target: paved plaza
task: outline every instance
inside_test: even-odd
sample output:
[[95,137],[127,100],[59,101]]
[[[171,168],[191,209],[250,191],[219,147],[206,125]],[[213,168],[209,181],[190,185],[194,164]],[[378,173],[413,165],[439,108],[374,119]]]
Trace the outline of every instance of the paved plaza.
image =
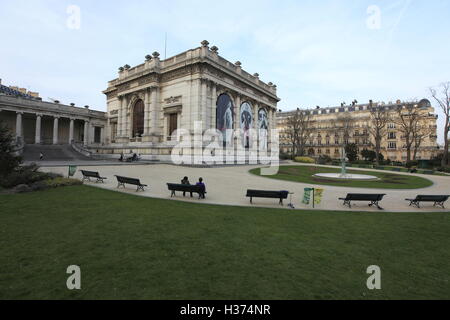
[[[157,198],[179,200],[197,203],[203,203],[223,205],[250,206],[258,207],[281,208],[276,199],[254,199],[252,206],[246,195],[246,189],[271,190],[287,190],[294,193],[292,197],[292,202],[297,210],[306,209],[312,209],[312,205],[307,206],[301,203],[303,198],[304,188],[313,187],[325,189],[322,204],[316,205],[315,209],[320,210],[347,211],[363,211],[378,212],[379,209],[368,207],[368,203],[363,202],[352,204],[352,210],[345,206],[338,198],[345,197],[347,193],[385,193],[386,196],[380,205],[388,212],[435,212],[450,211],[450,204],[447,202],[447,209],[435,208],[430,204],[424,203],[420,209],[409,205],[405,198],[413,198],[418,194],[433,195],[446,195],[450,193],[450,176],[418,175],[433,181],[434,185],[423,189],[404,190],[355,188],[315,185],[271,179],[254,175],[248,171],[261,166],[233,166],[214,168],[197,168],[178,166],[168,164],[136,165],[114,165],[104,166],[100,164],[96,166],[79,166],[75,178],[82,179],[81,170],[98,171],[104,177],[108,178],[104,184],[91,182],[86,184],[98,187],[136,195]],[[178,192],[176,197],[171,198],[166,183],[179,183],[184,176],[188,176],[191,184],[195,184],[200,176],[205,180],[208,193],[205,200],[198,200],[195,194],[193,199],[188,196],[184,197]],[[125,189],[117,189],[117,182],[114,175],[118,175],[140,179],[141,183],[149,185],[144,192],[136,193],[134,186],[129,186]],[[42,168],[43,171],[59,173],[67,175],[67,167],[60,166]],[[287,210],[288,199],[284,205]],[[360,169],[363,174],[364,169]]]

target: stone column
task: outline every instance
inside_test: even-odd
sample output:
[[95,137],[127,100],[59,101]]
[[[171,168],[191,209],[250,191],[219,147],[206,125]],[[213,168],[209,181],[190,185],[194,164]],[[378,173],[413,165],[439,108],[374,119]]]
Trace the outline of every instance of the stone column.
[[84,146],[87,146],[89,141],[88,136],[89,138],[89,121],[86,121],[85,119],[84,126],[84,140],[83,142]]
[[53,143],[54,145],[58,144],[59,136],[59,117],[54,117],[53,135]]
[[255,102],[253,106],[254,120],[254,121],[253,125],[255,130],[259,129],[258,128],[258,120],[259,122],[258,118],[259,104]]
[[238,94],[235,100],[234,113],[234,130],[237,130],[239,127],[239,111],[241,103],[241,96],[239,95]]
[[150,130],[149,122],[150,114],[150,107],[151,103],[150,98],[150,94],[148,90],[146,90],[144,98],[144,136],[149,134]]
[[104,132],[105,128],[103,127],[101,127],[100,132],[100,144],[104,144]]
[[215,83],[213,83],[212,86],[212,94],[211,113],[211,121],[210,128],[214,128],[218,127],[216,126],[217,118],[216,120],[217,104],[217,88]]
[[131,129],[132,131],[131,124],[131,116],[128,115],[128,105],[130,101],[130,99],[129,98],[125,98],[124,112],[123,116],[124,116],[125,129],[124,130],[124,136],[127,140],[128,139],[132,137]]
[[22,138],[22,112],[17,112],[16,115],[16,138]]
[[35,144],[40,144],[41,142],[41,120],[42,116],[41,114],[37,114],[36,117],[36,121],[35,138]]
[[154,142],[156,142],[160,139],[158,137],[160,133],[159,130],[159,122],[158,124],[159,116],[159,111],[160,107],[158,102],[159,100],[159,88],[155,86],[152,90],[151,98],[150,115],[150,119],[151,117],[150,123],[151,123],[149,132],[153,137]]
[[70,120],[69,137],[69,144],[71,144],[74,139],[74,119],[71,118]]
[[123,121],[124,97],[122,96],[120,97],[119,98],[119,106],[118,115],[117,130],[116,137],[120,137],[119,138],[123,136]]
[[200,105],[201,110],[199,110],[200,112],[201,117],[200,118],[202,122],[202,129],[205,130],[207,129],[207,84],[206,80],[201,80],[201,101]]

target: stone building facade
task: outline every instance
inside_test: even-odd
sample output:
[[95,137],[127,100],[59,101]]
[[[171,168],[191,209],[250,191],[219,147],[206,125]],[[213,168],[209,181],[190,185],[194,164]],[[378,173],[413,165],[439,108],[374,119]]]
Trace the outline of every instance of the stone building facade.
[[172,135],[178,129],[186,129],[193,134],[195,122],[202,121],[202,131],[209,129],[246,129],[250,126],[255,129],[267,125],[269,131],[276,127],[276,113],[278,100],[276,86],[271,83],[267,84],[261,81],[256,73],[252,75],[243,70],[240,62],[232,63],[219,56],[217,46],[209,47],[208,41],[203,41],[200,46],[162,61],[157,52],[145,57],[145,62],[135,67],[126,66],[119,68],[118,78],[108,82],[108,88],[104,91],[107,101],[107,116],[106,145],[98,151],[105,154],[114,154],[136,152],[147,158],[163,159],[168,157],[178,138]]
[[[332,158],[341,158],[342,146],[348,143],[355,143],[360,151],[364,149],[374,150],[374,140],[369,130],[371,126],[369,104],[352,104],[354,105],[328,108],[319,108],[307,111],[310,115],[312,131],[306,145],[306,151],[308,155],[316,157],[326,155]],[[417,152],[416,160],[429,160],[438,154],[437,133],[437,116],[429,100],[424,99],[418,102],[400,102],[385,104],[379,104],[389,110],[391,120],[387,124],[386,134],[382,141],[382,153],[385,159],[404,162],[407,158],[405,146],[405,138],[396,120],[398,107],[411,106],[418,109],[421,115],[421,124],[429,130],[429,134],[424,138]],[[292,143],[288,121],[293,112],[278,112],[277,117],[277,126],[280,133],[280,153],[292,154]]]
[[29,144],[50,144],[57,145],[73,143],[93,147],[104,145],[104,137],[106,125],[106,116],[104,112],[91,110],[87,107],[80,108],[73,105],[64,105],[57,102],[45,102],[39,98],[37,93],[30,94],[17,90],[13,87],[7,87],[0,84],[0,120],[15,134],[16,140],[18,145]]

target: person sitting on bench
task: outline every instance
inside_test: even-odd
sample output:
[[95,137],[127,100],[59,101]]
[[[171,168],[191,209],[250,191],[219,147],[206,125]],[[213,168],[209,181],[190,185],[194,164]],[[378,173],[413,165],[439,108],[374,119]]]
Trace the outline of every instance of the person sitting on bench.
[[[191,185],[187,176],[185,177],[181,180],[181,184],[184,185]],[[191,191],[190,194],[191,198],[193,197],[193,193]],[[187,192],[183,192],[183,197],[185,197],[186,193]]]
[[199,178],[199,183],[198,181],[196,185],[201,187],[201,189],[200,198],[205,199],[206,187],[203,181],[203,178]]
[[120,156],[119,161],[122,162],[124,161],[124,156],[123,151]]

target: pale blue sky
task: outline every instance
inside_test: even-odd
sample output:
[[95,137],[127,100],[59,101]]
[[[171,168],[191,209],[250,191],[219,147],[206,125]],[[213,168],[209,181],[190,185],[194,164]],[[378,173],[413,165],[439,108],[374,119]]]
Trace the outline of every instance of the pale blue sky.
[[[116,77],[118,67],[128,63],[132,66],[144,62],[144,56],[156,50],[164,57],[164,34],[168,35],[168,57],[199,45],[204,39],[219,47],[221,56],[231,61],[242,61],[244,69],[252,74],[258,72],[263,81],[277,83],[281,109],[288,110],[298,107],[333,106],[343,101],[390,101],[429,97],[428,87],[450,80],[450,0],[296,1],[243,0],[227,2],[186,0],[163,1],[45,0],[0,0],[0,76],[5,84],[18,85],[40,92],[44,99],[50,97],[81,106],[88,104],[96,109],[105,110],[106,101],[101,91],[105,89],[108,81]],[[81,10],[81,30],[72,30],[66,27],[68,16],[66,10],[69,5],[78,5]],[[372,15],[366,11],[370,5],[377,5],[381,11],[381,29],[367,28],[366,20]]]

